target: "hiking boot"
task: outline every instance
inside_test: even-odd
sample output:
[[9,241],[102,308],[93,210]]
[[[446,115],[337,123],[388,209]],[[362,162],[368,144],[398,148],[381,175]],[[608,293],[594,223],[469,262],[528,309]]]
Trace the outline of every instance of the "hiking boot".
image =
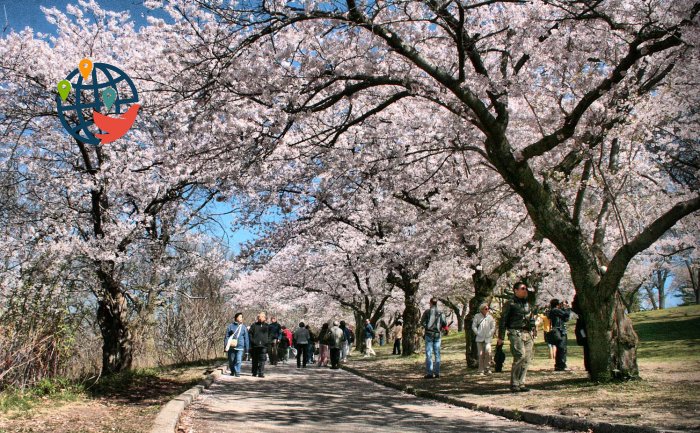
[[260,378],[264,378],[265,377],[264,374],[259,374],[258,377]]
[[440,378],[440,375],[439,374],[435,374],[434,377],[435,378]]
[[524,386],[520,386],[522,387],[519,387],[519,392],[529,392],[530,390],[530,388]]
[[426,374],[424,377],[424,379],[433,379],[435,376],[431,374]]

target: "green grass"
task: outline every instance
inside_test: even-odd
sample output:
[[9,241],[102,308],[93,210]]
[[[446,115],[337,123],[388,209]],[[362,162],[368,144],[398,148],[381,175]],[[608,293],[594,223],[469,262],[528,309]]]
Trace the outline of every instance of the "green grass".
[[[639,338],[638,359],[659,361],[666,360],[674,360],[681,361],[691,359],[700,359],[700,305],[695,305],[634,313],[630,315]],[[452,332],[447,336],[443,338],[443,353],[464,352],[464,332]],[[568,352],[567,356],[571,359],[583,359],[582,347],[577,345],[573,334],[574,322],[568,324]],[[549,362],[549,354],[547,346],[542,340],[542,335],[538,335],[536,340],[534,357],[535,361]],[[509,343],[506,338],[504,349],[509,355]],[[417,359],[423,355],[415,355]]]
[[82,384],[62,378],[55,378],[51,379],[45,378],[38,382],[34,387],[23,390],[13,388],[7,389],[0,393],[0,411],[5,412],[13,410],[27,411],[38,405],[44,405],[48,399],[54,402],[65,401],[74,401],[79,399],[84,395],[85,389]]
[[635,313],[630,315],[634,323],[634,327],[640,339],[640,346],[638,352],[639,359],[675,359],[679,360],[693,358],[698,360],[700,345],[700,305],[689,306]]

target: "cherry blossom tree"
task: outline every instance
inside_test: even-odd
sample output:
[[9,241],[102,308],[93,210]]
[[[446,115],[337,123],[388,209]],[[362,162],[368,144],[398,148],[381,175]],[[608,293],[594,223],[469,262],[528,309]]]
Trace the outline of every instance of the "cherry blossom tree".
[[[128,369],[132,365],[135,326],[153,315],[162,298],[170,296],[205,265],[221,264],[213,269],[226,273],[227,265],[214,246],[203,251],[193,246],[211,243],[201,227],[207,223],[205,210],[226,187],[216,182],[216,166],[209,166],[211,145],[222,140],[213,130],[204,135],[198,121],[207,123],[206,116],[198,112],[194,103],[182,102],[174,109],[169,83],[177,81],[177,72],[186,66],[174,61],[167,47],[184,43],[188,35],[156,22],[137,30],[127,13],[106,11],[94,2],[68,7],[66,14],[56,9],[44,9],[48,20],[58,28],[55,36],[36,34],[30,29],[11,33],[0,39],[0,119],[3,179],[10,179],[11,190],[3,183],[3,201],[14,198],[15,206],[4,209],[3,222],[10,223],[9,236],[2,240],[3,291],[20,288],[37,262],[47,263],[43,272],[65,277],[73,289],[94,295],[97,322],[102,338],[102,369],[105,374]],[[56,84],[85,56],[119,65],[135,80],[143,108],[134,128],[120,141],[103,146],[93,146],[71,139],[61,127],[56,114]],[[227,174],[241,166],[230,164],[223,156],[214,165],[226,164]],[[229,140],[232,159],[236,141]],[[59,289],[68,290],[69,284],[62,284]]]
[[[361,3],[352,0],[323,4],[275,2],[215,7],[209,2],[183,2],[215,13],[220,26],[247,37],[239,44],[230,37],[207,43],[215,54],[200,59],[209,71],[221,72],[225,61],[237,66],[243,56],[256,64],[267,58],[265,70],[256,71],[256,84],[248,88],[252,100],[278,109],[278,117],[268,118],[278,156],[297,154],[316,160],[317,176],[327,161],[322,158],[328,148],[364,151],[377,144],[388,144],[400,160],[408,156],[401,145],[409,143],[427,153],[473,154],[492,167],[518,197],[539,234],[557,248],[566,261],[589,328],[592,379],[604,381],[616,377],[636,376],[636,337],[616,290],[630,261],[683,218],[700,209],[700,199],[682,176],[674,176],[674,169],[696,174],[687,155],[692,147],[676,145],[679,140],[689,143],[697,129],[697,94],[692,83],[684,79],[697,69],[697,4],[691,2],[653,3],[634,1],[612,3],[543,1],[453,2],[424,1]],[[209,74],[201,84],[223,89],[235,88]],[[400,279],[413,282],[416,271],[409,270]],[[672,131],[672,140],[660,131]]]

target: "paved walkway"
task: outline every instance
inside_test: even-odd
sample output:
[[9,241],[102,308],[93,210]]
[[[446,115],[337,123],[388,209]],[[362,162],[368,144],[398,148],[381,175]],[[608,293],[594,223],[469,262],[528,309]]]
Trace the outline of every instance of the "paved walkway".
[[182,413],[179,431],[187,433],[262,432],[421,432],[441,433],[446,432],[553,432],[558,430],[513,421],[492,415],[418,398],[374,383],[344,371],[313,367],[298,369],[292,364],[273,366],[266,365],[266,378],[251,377],[249,363],[244,363],[242,377],[222,376]]

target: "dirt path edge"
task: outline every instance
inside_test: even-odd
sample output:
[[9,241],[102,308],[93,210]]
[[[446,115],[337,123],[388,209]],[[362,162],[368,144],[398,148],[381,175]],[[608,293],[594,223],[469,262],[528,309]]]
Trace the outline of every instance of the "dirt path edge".
[[562,429],[581,431],[591,431],[597,433],[675,433],[677,430],[661,430],[651,427],[591,421],[574,417],[559,415],[541,414],[533,411],[521,410],[514,410],[501,407],[479,404],[466,400],[419,388],[398,384],[378,378],[366,373],[345,365],[340,365],[344,370],[384,386],[399,390],[417,397],[431,399],[456,406],[500,416],[517,421],[521,421],[537,425],[544,425]]
[[204,389],[208,388],[223,372],[227,365],[223,364],[220,366],[216,367],[212,373],[208,375],[195,386],[179,395],[162,407],[157,416],[149,433],[175,433],[180,415],[184,409],[194,401]]

